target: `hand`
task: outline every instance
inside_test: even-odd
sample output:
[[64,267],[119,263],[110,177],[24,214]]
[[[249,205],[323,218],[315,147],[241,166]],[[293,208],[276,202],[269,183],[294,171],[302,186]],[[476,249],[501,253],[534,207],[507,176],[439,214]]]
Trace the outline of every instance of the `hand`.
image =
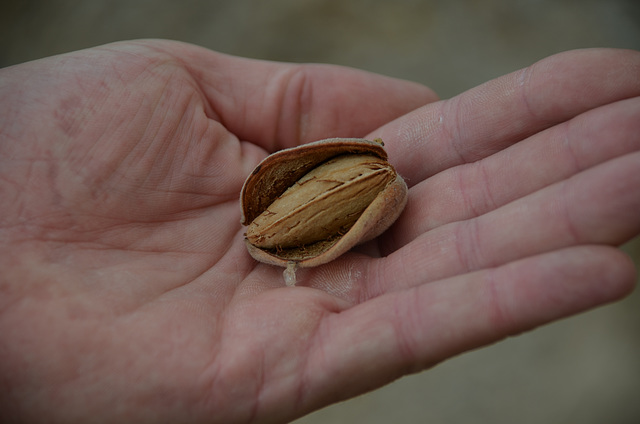
[[[361,393],[470,349],[624,296],[634,284],[632,263],[614,247],[640,232],[640,166],[638,53],[604,50],[565,53],[446,101],[432,103],[377,129],[392,119],[435,100],[433,92],[419,86],[342,68],[276,64],[229,57],[187,45],[156,41],[115,44],[0,70],[0,378],[0,418],[68,422],[93,420],[143,422],[276,422],[289,420],[332,402]],[[264,155],[277,149],[331,136],[382,136],[396,168],[412,184],[408,207],[392,230],[371,244],[324,267],[297,271],[301,287],[284,287],[281,269],[255,263],[244,250],[237,198],[244,178]]]

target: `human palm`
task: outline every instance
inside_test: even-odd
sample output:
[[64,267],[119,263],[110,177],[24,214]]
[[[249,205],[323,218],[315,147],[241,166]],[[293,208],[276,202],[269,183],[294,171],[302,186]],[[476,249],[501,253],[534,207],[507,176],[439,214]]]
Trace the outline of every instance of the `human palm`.
[[[601,50],[566,53],[482,86],[449,101],[437,102],[431,91],[417,85],[336,67],[287,65],[233,58],[179,43],[148,41],[110,45],[6,69],[1,72],[0,217],[0,372],[3,380],[0,402],[3,418],[34,420],[46,416],[53,421],[280,422],[384,384],[404,374],[421,370],[460,352],[624,296],[633,286],[633,266],[614,247],[640,232],[639,54],[632,52]],[[281,269],[254,262],[244,248],[238,198],[243,181],[256,164],[271,151],[332,136],[383,137],[392,162],[411,186],[408,208],[387,234],[327,265],[298,272],[299,287],[284,287]]]

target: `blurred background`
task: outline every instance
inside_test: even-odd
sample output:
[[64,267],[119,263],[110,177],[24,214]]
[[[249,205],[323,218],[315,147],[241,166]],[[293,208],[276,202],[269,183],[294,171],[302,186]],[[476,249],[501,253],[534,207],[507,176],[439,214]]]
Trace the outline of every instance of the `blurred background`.
[[[640,49],[640,0],[269,0],[0,0],[0,67],[118,40],[153,37],[177,39],[235,55],[282,61],[335,63],[428,84],[445,99],[492,78],[514,71],[546,56],[569,49],[589,47],[615,47]],[[599,423],[636,424],[640,421],[640,289],[625,300],[452,359],[427,372],[404,378],[384,388],[349,401],[329,407],[295,421],[299,424],[330,423],[537,423]],[[639,239],[623,247],[637,262],[640,255]]]

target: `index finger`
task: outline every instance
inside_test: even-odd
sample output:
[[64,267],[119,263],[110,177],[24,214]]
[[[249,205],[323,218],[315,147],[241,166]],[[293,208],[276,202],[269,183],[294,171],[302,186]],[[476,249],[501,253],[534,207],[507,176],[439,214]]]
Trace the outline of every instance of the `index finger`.
[[378,129],[369,137],[380,137],[386,142],[391,162],[406,179],[409,185],[413,185],[445,169],[458,165],[477,161],[505,148],[531,135],[599,106],[640,95],[640,53],[630,50],[602,49],[589,49],[566,52],[544,59],[529,67],[488,82],[451,99],[427,105]]

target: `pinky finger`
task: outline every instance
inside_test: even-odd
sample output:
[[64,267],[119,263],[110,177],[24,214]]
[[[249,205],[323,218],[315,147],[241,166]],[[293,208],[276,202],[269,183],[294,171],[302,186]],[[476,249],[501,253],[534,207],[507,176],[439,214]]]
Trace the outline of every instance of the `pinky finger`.
[[479,271],[380,296],[336,315],[329,315],[318,330],[316,347],[307,365],[326,371],[309,382],[310,393],[340,393],[340,400],[383,385],[405,374],[422,370],[457,354],[495,342],[508,336],[532,329],[543,324],[619,299],[630,293],[635,283],[634,265],[628,256],[617,249],[605,246],[578,246],[523,259],[496,268]]

